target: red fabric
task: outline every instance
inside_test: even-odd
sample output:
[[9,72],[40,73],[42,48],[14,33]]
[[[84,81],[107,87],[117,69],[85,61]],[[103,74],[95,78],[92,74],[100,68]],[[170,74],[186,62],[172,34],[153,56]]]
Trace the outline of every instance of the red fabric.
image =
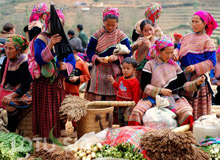
[[41,76],[39,79],[35,79],[33,82],[32,99],[32,110],[33,130],[33,134],[37,134],[41,136],[39,137],[44,137],[48,138],[50,130],[55,126],[53,135],[58,138],[61,134],[61,129],[64,127],[61,125],[65,125],[61,122],[59,115],[59,109],[64,98],[65,94],[63,87],[63,79],[59,74],[59,77],[55,79],[53,83],[51,85],[49,79]]
[[190,128],[192,131],[194,120],[193,116],[189,115],[191,116],[188,116],[186,120],[180,125],[182,126],[188,124],[190,124]]
[[136,105],[137,103],[140,99],[140,84],[138,80],[134,77],[129,79],[124,79],[126,78],[122,77],[120,78],[119,79],[118,84],[116,81],[113,85],[114,88],[118,90],[117,92],[117,96],[116,100],[119,101],[135,101]]
[[182,38],[182,34],[178,33],[175,32],[173,36],[175,37],[179,37],[180,40]]

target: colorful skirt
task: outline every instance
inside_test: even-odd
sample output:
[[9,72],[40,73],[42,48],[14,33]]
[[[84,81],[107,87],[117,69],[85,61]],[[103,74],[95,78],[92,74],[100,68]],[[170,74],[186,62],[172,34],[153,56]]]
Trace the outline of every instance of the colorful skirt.
[[39,79],[35,79],[33,83],[33,87],[32,106],[33,128],[33,134],[48,138],[49,137],[49,133],[54,126],[54,130],[53,135],[58,138],[61,134],[61,128],[63,128],[62,123],[59,116],[59,110],[62,102],[64,98],[65,94],[63,86],[63,79],[59,74],[58,78],[56,78],[52,84],[50,84],[50,80],[47,78],[41,76]]

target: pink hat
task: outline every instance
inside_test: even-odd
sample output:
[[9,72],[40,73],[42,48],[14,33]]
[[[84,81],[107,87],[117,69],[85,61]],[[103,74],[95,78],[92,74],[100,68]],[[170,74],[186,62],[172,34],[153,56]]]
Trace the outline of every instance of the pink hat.
[[35,5],[32,11],[31,15],[29,19],[29,23],[33,22],[31,21],[35,21],[39,20],[39,17],[43,14],[45,13],[48,14],[47,9],[48,11],[47,5],[44,3],[37,3],[39,4]]
[[109,7],[103,10],[103,20],[105,16],[108,15],[114,15],[118,17],[119,17],[120,14],[118,8],[111,8]]

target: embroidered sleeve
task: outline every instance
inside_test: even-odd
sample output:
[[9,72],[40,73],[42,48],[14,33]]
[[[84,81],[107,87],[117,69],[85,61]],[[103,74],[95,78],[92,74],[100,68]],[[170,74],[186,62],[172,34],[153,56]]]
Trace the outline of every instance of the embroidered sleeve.
[[145,93],[149,96],[155,98],[156,98],[156,94],[157,95],[160,93],[161,89],[161,88],[153,86],[149,84],[145,87],[144,93]]
[[87,55],[91,63],[92,62],[94,65],[95,63],[95,61],[98,56],[99,55],[96,55],[95,51],[96,53],[97,40],[98,39],[96,39],[92,36],[89,42],[87,49]]
[[196,84],[196,81],[189,81],[191,82],[186,82],[183,87],[185,91],[198,91],[199,88],[198,87]]
[[64,62],[66,63],[67,67],[67,75],[64,76],[68,77],[70,75],[75,67],[76,62],[73,54],[68,54],[66,57]]
[[214,67],[213,62],[211,60],[208,60],[195,64],[195,69],[197,76],[199,76],[208,72]]

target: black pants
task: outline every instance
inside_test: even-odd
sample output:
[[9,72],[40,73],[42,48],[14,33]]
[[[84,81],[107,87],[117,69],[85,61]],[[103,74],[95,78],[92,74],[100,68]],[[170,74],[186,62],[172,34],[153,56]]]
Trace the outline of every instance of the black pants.
[[18,110],[16,110],[12,112],[8,112],[8,122],[7,129],[11,132],[15,132],[18,124]]

